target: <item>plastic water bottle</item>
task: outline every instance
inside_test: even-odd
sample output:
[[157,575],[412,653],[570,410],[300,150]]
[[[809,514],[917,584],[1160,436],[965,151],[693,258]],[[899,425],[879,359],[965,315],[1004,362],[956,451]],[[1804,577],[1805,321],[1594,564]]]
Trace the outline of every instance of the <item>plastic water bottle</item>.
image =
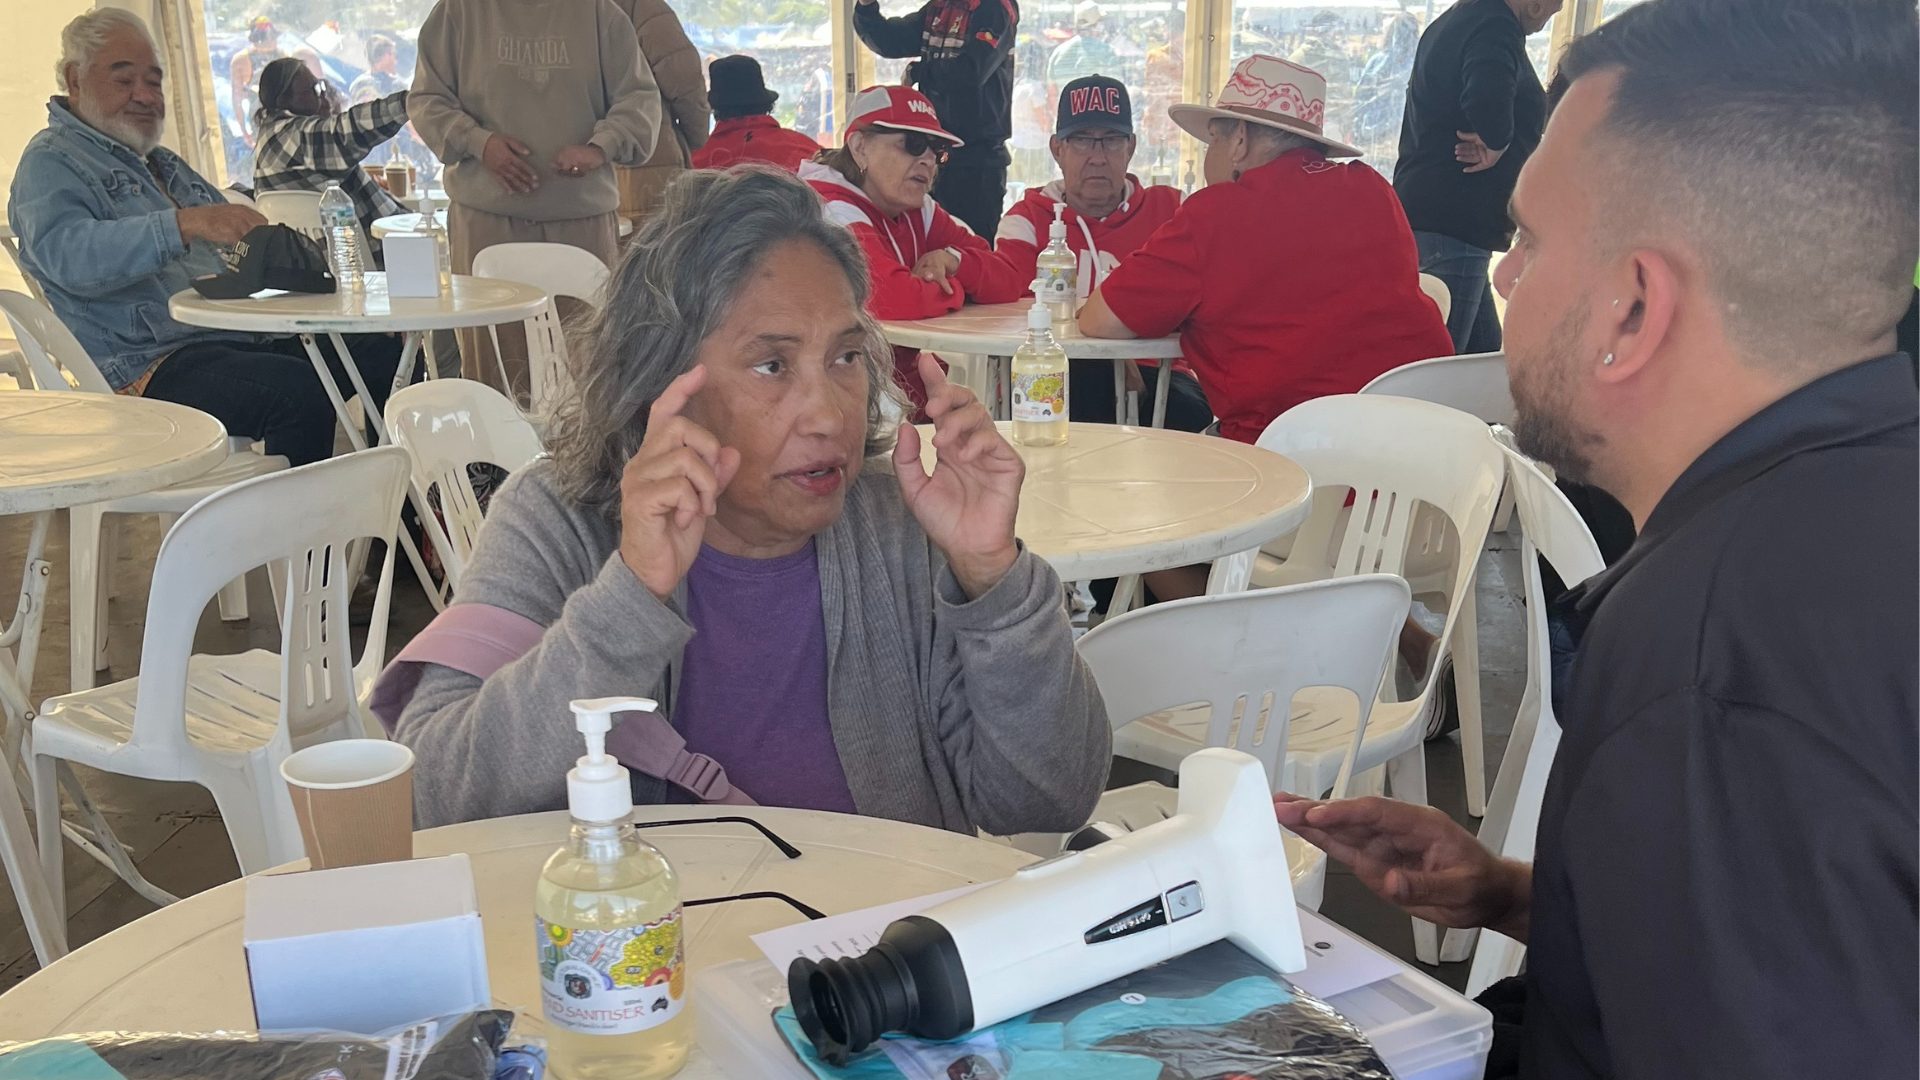
[[1067,244],[1064,217],[1065,203],[1056,203],[1056,219],[1050,224],[1050,242],[1037,256],[1037,282],[1038,298],[1050,308],[1055,335],[1064,335],[1075,327],[1078,293],[1077,272],[1079,260]]
[[319,205],[321,225],[327,237],[329,262],[338,287],[357,293],[364,291],[365,284],[361,269],[361,257],[358,220],[352,200],[337,183],[330,183],[323,192]]
[[1068,437],[1068,357],[1051,332],[1052,317],[1046,304],[1037,297],[1029,312],[1028,337],[1013,354],[1012,435],[1017,444],[1028,446],[1056,446],[1064,444]]

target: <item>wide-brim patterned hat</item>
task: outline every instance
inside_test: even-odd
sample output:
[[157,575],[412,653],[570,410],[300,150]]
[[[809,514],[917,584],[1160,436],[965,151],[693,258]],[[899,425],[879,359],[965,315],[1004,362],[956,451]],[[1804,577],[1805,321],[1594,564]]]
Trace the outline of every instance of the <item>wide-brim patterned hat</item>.
[[1213,106],[1181,103],[1169,108],[1170,119],[1203,143],[1211,142],[1207,121],[1216,118],[1242,120],[1283,130],[1323,145],[1329,157],[1361,157],[1361,150],[1324,135],[1326,79],[1316,71],[1274,56],[1256,54],[1240,62]]

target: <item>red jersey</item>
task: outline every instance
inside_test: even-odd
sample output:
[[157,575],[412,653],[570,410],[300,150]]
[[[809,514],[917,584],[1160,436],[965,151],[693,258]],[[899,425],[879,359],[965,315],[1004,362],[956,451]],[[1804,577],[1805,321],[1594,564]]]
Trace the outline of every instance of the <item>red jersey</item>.
[[1437,307],[1419,288],[1416,244],[1394,191],[1385,179],[1367,165],[1324,160],[1312,151],[1297,148],[1274,161],[1193,194],[1167,224],[1108,276],[1100,288],[1110,309],[1133,333],[1150,338],[1180,331],[1184,358],[1191,364],[1227,438],[1254,443],[1273,419],[1298,403],[1321,396],[1356,392],[1382,372],[1413,361],[1453,354],[1452,344]]
[[[1086,217],[1069,207],[1064,211],[1068,247],[1081,258],[1077,278],[1080,296],[1085,299],[1119,263],[1142,246],[1155,231],[1172,219],[1182,200],[1179,189],[1162,185],[1143,187],[1132,174],[1127,175],[1125,196],[1118,209],[1103,218]],[[1009,302],[1027,296],[1037,275],[1037,256],[1047,242],[1057,206],[1064,205],[1064,181],[1055,180],[1040,188],[1032,188],[1001,218],[993,251],[1002,267],[991,275],[977,302]]]
[[692,152],[692,167],[699,169],[723,169],[747,161],[768,162],[792,172],[821,149],[814,140],[803,134],[784,128],[770,115],[754,115],[718,121],[706,144]]
[[[920,208],[888,219],[847,177],[828,166],[808,160],[798,172],[824,199],[826,218],[849,229],[862,246],[868,261],[871,287],[867,310],[881,320],[914,320],[935,317],[959,309],[983,282],[993,252],[986,242],[927,197]],[[938,283],[915,277],[910,270],[923,254],[949,247],[961,253],[952,293],[946,293]],[[917,350],[895,347],[895,377],[914,404],[916,422],[927,397],[916,367]]]

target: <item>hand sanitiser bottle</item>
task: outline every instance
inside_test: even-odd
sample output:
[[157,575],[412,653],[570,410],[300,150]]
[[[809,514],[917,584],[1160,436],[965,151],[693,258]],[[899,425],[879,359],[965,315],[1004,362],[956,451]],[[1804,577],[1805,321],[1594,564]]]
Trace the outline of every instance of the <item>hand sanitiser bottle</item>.
[[588,751],[566,777],[572,826],[569,840],[543,867],[535,893],[536,932],[543,1005],[549,1027],[550,1069],[559,1080],[657,1080],[676,1074],[684,1065],[691,1041],[678,878],[660,851],[639,838],[630,820],[632,800],[628,771],[604,750],[614,711],[654,710],[657,703],[640,697],[573,700],[571,707]]
[[1078,295],[1077,278],[1078,258],[1066,244],[1065,203],[1056,203],[1056,219],[1050,224],[1049,243],[1037,256],[1038,297],[1051,310],[1053,329],[1056,335],[1065,334],[1075,326]]
[[1029,312],[1027,340],[1018,347],[1013,356],[1012,434],[1016,444],[1028,446],[1056,446],[1064,444],[1068,437],[1067,395],[1068,391],[1068,357],[1050,330],[1052,320],[1045,304],[1037,298]]

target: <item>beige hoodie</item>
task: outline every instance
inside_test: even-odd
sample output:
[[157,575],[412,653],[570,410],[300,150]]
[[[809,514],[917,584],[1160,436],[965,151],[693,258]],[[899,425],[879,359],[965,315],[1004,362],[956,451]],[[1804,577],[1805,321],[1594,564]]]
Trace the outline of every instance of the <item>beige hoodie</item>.
[[[620,198],[611,166],[581,177],[556,176],[550,165],[555,153],[568,146],[590,144],[601,148],[611,164],[638,165],[650,158],[661,126],[661,99],[649,66],[642,59],[631,21],[611,0],[438,0],[421,30],[409,113],[419,135],[447,165],[445,184],[451,200],[488,213],[544,221],[586,217],[614,211]],[[533,152],[527,161],[539,176],[539,188],[528,194],[510,193],[482,162],[483,147],[494,133],[517,139]]]

